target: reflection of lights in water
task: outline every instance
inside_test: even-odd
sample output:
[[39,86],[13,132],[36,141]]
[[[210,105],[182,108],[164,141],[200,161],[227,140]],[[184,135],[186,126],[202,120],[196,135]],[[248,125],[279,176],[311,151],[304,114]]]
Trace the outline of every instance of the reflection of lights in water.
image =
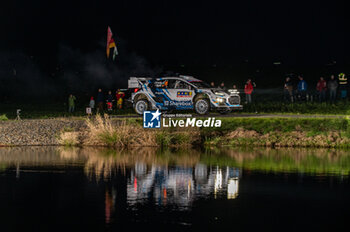
[[[224,194],[227,192],[227,197],[230,199],[234,198],[238,196],[238,182],[240,172],[239,169],[232,167],[223,168],[219,167],[210,168],[210,170],[204,165],[196,165],[196,169],[189,167],[185,167],[177,166],[173,167],[152,165],[151,169],[140,162],[130,173],[127,186],[127,200],[129,205],[134,205],[138,202],[143,202],[147,201],[152,197],[155,201],[155,205],[176,205],[185,209],[191,206],[192,202],[197,198],[212,196],[214,196],[215,200],[220,192]],[[134,175],[137,171],[138,176]],[[138,171],[135,170],[137,167]]]
[[111,191],[107,189],[106,188],[105,195],[105,223],[108,224],[110,223],[115,209],[115,203],[116,193],[115,189],[111,189],[113,190]]
[[147,172],[147,165],[141,162],[136,162],[135,165],[135,175],[138,176],[145,175]]
[[134,192],[137,192],[137,179],[135,176],[134,181]]
[[234,199],[238,196],[239,184],[239,180],[236,176],[236,178],[233,178],[229,179],[228,183],[227,192],[227,198],[230,199]]
[[216,195],[219,189],[220,190],[222,187],[222,170],[220,169],[218,169],[216,173],[214,187],[214,195],[216,199]]

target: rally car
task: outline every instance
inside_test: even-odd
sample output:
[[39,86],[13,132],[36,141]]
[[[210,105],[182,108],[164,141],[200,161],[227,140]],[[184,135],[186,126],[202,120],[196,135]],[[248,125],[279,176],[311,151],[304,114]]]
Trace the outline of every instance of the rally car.
[[134,109],[137,114],[143,114],[144,111],[157,109],[165,111],[174,110],[195,110],[195,112],[202,115],[208,113],[211,109],[216,110],[222,113],[226,113],[236,109],[241,109],[240,100],[240,95],[236,92],[229,93],[216,88],[212,88],[204,82],[191,76],[179,76],[177,77],[147,78],[145,77],[131,77],[128,82],[128,87],[133,90],[131,97]]

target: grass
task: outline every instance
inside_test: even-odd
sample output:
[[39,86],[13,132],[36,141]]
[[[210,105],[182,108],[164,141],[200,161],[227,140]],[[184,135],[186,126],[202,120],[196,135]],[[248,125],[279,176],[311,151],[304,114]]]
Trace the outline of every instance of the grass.
[[0,116],[0,121],[7,121],[8,119],[6,115],[7,114],[3,114],[1,115]]
[[222,128],[201,128],[201,135],[202,143],[206,146],[246,146],[289,147],[339,147],[346,148],[350,147],[350,120],[347,118],[222,118]]
[[59,142],[59,144],[70,147],[71,146],[76,146],[80,144],[79,138],[79,134],[78,132],[68,131],[63,131],[60,135],[58,140]]
[[[333,105],[329,103],[307,102],[287,103],[279,101],[265,101],[263,102],[255,102],[252,104],[244,105],[243,110],[236,113],[249,113],[270,114],[287,114],[330,115],[346,115],[350,114],[349,101],[340,101]],[[16,119],[16,110],[21,108],[21,118],[40,119],[62,117],[69,117],[73,116],[78,117],[82,117],[86,116],[85,109],[86,105],[77,105],[75,113],[68,113],[66,104],[57,104],[59,103],[49,104],[9,104],[2,103],[0,106],[0,114],[6,114],[9,119]],[[129,109],[115,110],[110,113],[112,115],[136,115],[132,108],[127,108]],[[187,111],[182,113],[195,113],[192,111]]]
[[80,145],[118,147],[152,147],[156,146],[163,147],[187,147],[193,145],[198,144],[200,140],[199,129],[195,128],[179,129],[174,128],[164,129],[145,129],[141,126],[142,124],[141,120],[129,119],[111,119],[106,113],[103,117],[99,115],[93,118],[88,118],[86,121],[87,129],[84,131],[75,132],[70,128],[64,128],[59,136],[59,144],[67,146]]
[[193,128],[189,129],[181,128],[142,129],[142,118],[126,118],[111,119],[106,114],[104,118],[98,115],[87,120],[88,130],[76,138],[70,138],[74,135],[72,128],[65,128],[62,133],[68,133],[61,138],[60,143],[69,146],[76,144],[109,146],[116,147],[149,146],[160,146],[162,147],[199,145],[218,146],[222,145],[239,146],[286,146],[329,147],[350,147],[350,119],[346,117],[319,118],[303,117],[294,118],[288,117],[275,117],[271,118],[253,117],[246,118],[242,117],[233,118],[227,117],[223,118],[215,117],[222,120],[222,126],[219,128]]
[[149,131],[145,130],[139,125],[133,124],[135,123],[129,124],[126,120],[122,120],[113,122],[106,113],[103,118],[98,114],[95,119],[88,119],[87,121],[88,131],[87,140],[87,144],[98,145],[121,147],[144,146],[156,146],[155,135],[154,131]]
[[238,128],[242,128],[246,130],[253,130],[259,133],[264,134],[274,131],[288,132],[295,131],[312,131],[316,132],[339,131],[346,131],[348,127],[349,120],[345,118],[221,118],[222,122],[221,128],[202,128],[203,134],[218,133],[222,134],[234,130]]
[[99,114],[95,117],[87,119],[87,131],[81,131],[78,137],[71,128],[63,128],[60,138],[60,144],[69,146],[76,145],[92,145],[116,147],[150,147],[154,146],[163,147],[185,147],[199,145],[210,146],[254,146],[277,147],[350,147],[350,119],[346,118],[222,118],[222,128],[174,128],[146,129],[142,128],[142,119],[111,119],[107,114],[102,118]]
[[186,130],[182,131],[176,130],[178,131],[164,130],[160,130],[160,131],[156,133],[156,141],[159,146],[164,147],[177,147],[190,146],[196,143],[198,138],[199,138],[199,132],[196,130]]
[[267,102],[259,102],[248,105],[244,105],[243,112],[252,113],[258,112],[259,113],[274,113],[281,114],[279,113],[300,114],[308,114],[337,115],[346,115],[350,113],[349,111],[350,109],[348,101],[340,101],[335,104],[314,102],[305,102],[289,103],[278,101],[269,101]]
[[[20,117],[23,119],[45,119],[49,118],[68,117],[85,117],[86,115],[85,109],[86,105],[77,105],[75,113],[67,113],[67,106],[63,104],[4,104],[3,102],[0,106],[0,114],[6,114],[9,119],[15,119],[17,115],[16,114],[16,109],[21,109],[21,113]],[[124,109],[122,110],[115,110],[110,113],[112,115],[128,115],[135,114],[133,109]]]

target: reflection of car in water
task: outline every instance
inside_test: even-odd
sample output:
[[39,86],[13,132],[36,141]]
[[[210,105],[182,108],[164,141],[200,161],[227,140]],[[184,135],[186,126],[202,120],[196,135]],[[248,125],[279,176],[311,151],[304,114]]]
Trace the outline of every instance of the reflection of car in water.
[[155,204],[159,205],[172,204],[179,206],[185,207],[189,206],[194,199],[198,197],[207,197],[212,194],[213,194],[215,198],[218,196],[227,196],[228,199],[235,199],[238,195],[238,189],[240,174],[240,169],[232,167],[221,168],[217,167],[209,167],[203,164],[198,164],[194,167],[183,167],[177,166],[173,167],[159,166],[154,165],[150,168],[139,163],[135,165],[135,169],[131,171],[127,187],[127,196],[129,204],[135,204],[150,198],[154,199]]
[[157,109],[162,110],[195,110],[196,113],[201,114],[207,114],[212,109],[216,110],[221,113],[226,113],[236,109],[241,109],[240,101],[240,97],[238,93],[229,93],[219,89],[212,88],[204,82],[190,76],[181,76],[177,77],[149,78],[135,77],[131,77],[128,83],[128,87],[135,90],[131,97],[135,111],[139,114],[143,114],[144,111]]

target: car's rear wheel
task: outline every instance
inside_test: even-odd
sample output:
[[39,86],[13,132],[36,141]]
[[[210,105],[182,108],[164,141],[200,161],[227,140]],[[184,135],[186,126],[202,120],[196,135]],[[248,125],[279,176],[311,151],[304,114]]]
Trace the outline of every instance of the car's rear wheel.
[[194,109],[197,114],[203,115],[208,114],[208,113],[210,109],[210,104],[208,100],[208,99],[203,98],[201,99],[196,100],[194,105]]
[[137,114],[142,115],[144,111],[147,111],[148,109],[148,101],[144,99],[139,99],[141,100],[137,100],[137,102],[135,104],[134,109]]

